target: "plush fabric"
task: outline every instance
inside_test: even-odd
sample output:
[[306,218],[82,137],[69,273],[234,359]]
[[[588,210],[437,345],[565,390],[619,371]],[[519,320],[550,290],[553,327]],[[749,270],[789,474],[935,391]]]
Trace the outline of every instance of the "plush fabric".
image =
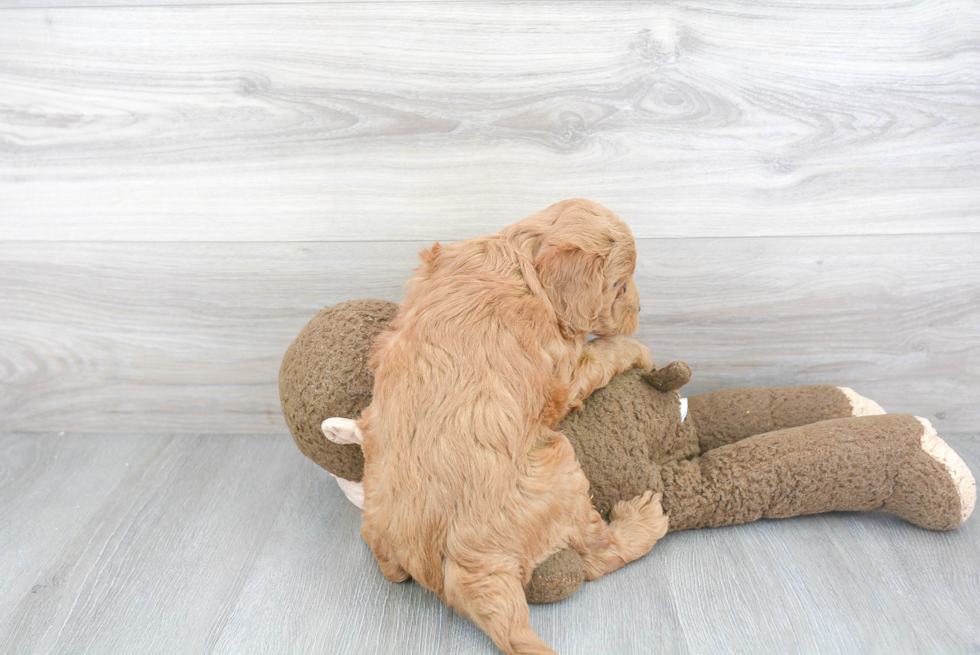
[[379,300],[356,300],[325,308],[305,325],[285,353],[279,372],[281,406],[286,422],[300,451],[338,477],[360,482],[363,474],[364,460],[359,444],[339,445],[325,439],[321,429],[322,420],[331,417],[357,418],[371,401],[374,378],[368,367],[368,361],[374,340],[397,314],[397,304]]
[[[679,390],[691,377],[691,369],[681,361],[648,371],[630,370],[594,393],[556,427],[568,438],[589,481],[593,505],[605,517],[618,500],[633,498],[647,490],[662,494],[670,531],[744,523],[765,517],[776,518],[832,511],[865,511],[883,508],[921,527],[937,530],[954,529],[972,512],[976,484],[962,461],[935,434],[928,422],[909,415],[853,416],[852,400],[840,389],[826,384],[797,387],[746,387],[719,390],[690,397],[688,416],[682,420]],[[284,416],[299,450],[338,477],[357,482],[363,475],[363,458],[358,444],[338,445],[325,438],[320,423],[329,416],[356,419],[372,398],[373,378],[367,364],[374,339],[397,314],[397,304],[376,300],[356,300],[323,309],[302,330],[286,352],[280,372],[280,392]],[[570,596],[585,580],[585,568],[577,552],[566,548],[539,564],[524,592],[530,602],[550,602]]]

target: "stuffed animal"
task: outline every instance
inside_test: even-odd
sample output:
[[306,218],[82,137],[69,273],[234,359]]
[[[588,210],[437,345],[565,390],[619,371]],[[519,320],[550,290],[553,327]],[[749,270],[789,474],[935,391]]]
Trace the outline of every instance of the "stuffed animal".
[[[607,386],[596,391],[556,427],[569,439],[590,484],[594,506],[605,518],[616,501],[634,497],[648,490],[661,495],[670,531],[745,523],[762,518],[778,518],[833,511],[866,511],[882,508],[922,528],[950,531],[968,518],[975,504],[976,484],[964,461],[941,440],[927,420],[909,415],[887,415],[877,404],[848,389],[828,385],[732,388],[681,398],[678,391],[690,378],[691,370],[681,361],[648,371],[634,369],[615,377]],[[356,300],[325,308],[305,326],[286,352],[280,371],[280,396],[285,419],[300,450],[335,477],[349,499],[359,506],[364,502],[361,481],[364,463],[355,420],[372,399],[373,377],[367,364],[373,341],[397,313],[397,304],[378,300]],[[572,595],[585,579],[585,568],[577,553],[569,547],[539,564],[525,590],[528,602],[552,602]]]

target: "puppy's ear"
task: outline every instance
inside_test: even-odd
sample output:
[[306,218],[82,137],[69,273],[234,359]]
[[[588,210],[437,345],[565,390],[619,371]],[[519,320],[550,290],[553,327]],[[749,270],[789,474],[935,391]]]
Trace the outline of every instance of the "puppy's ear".
[[589,252],[574,244],[564,243],[542,250],[534,262],[539,278],[557,313],[560,329],[566,338],[589,333],[597,319],[601,307],[603,286],[603,258],[598,252]]
[[431,275],[436,266],[436,262],[441,252],[442,246],[437,240],[431,248],[423,248],[419,253],[419,257],[421,261],[421,265],[415,270],[418,278],[424,279],[428,279]]

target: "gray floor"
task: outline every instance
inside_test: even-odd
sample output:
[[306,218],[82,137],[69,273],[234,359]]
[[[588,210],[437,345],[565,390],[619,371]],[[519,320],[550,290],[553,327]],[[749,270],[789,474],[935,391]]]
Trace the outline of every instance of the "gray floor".
[[[493,645],[474,625],[460,618],[415,583],[393,584],[384,579],[358,532],[359,516],[326,473],[304,458],[283,435],[8,435],[0,442],[0,653],[495,653]],[[532,625],[560,653],[966,653],[980,650],[980,520],[976,517],[949,534],[924,531],[884,513],[820,515],[667,535],[648,556],[605,578],[585,585],[571,600],[532,609]],[[947,439],[974,471],[980,470],[980,438],[965,436]]]

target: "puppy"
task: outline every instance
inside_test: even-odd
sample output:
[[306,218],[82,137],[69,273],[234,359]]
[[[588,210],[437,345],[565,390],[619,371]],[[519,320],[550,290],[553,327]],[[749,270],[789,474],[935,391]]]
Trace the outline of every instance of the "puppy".
[[375,376],[373,401],[356,423],[363,433],[364,477],[363,535],[388,579],[399,582],[412,577],[485,631],[505,654],[554,653],[531,629],[523,587],[537,564],[570,544],[582,557],[592,580],[645,554],[668,529],[659,496],[645,495],[617,504],[608,526],[591,506],[588,483],[566,438],[552,427],[596,389],[630,367],[652,367],[648,348],[623,336],[638,329],[639,294],[632,277],[637,258],[630,228],[609,210],[592,201],[568,199],[495,233],[421,251],[422,262],[395,319],[376,341],[370,364]]

